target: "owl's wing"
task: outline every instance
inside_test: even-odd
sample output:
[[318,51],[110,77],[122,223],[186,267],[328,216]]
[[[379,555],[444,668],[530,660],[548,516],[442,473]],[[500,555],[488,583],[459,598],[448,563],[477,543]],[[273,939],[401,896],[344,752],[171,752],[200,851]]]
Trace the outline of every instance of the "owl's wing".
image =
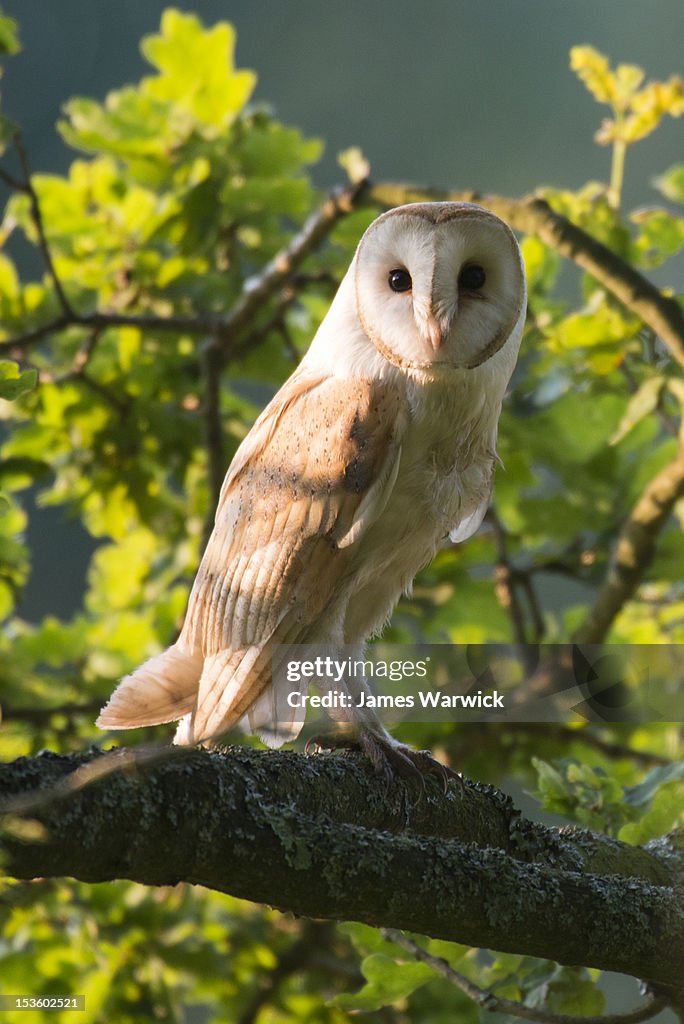
[[340,583],[355,557],[354,546],[387,504],[398,470],[406,405],[401,383],[309,377],[299,373],[287,383],[263,413],[237,453],[223,487],[214,528],[198,572],[180,641],[191,651],[200,651],[205,659],[191,730],[196,741],[218,734],[234,725],[262,698],[260,705],[267,703],[272,644],[301,643],[338,596]]

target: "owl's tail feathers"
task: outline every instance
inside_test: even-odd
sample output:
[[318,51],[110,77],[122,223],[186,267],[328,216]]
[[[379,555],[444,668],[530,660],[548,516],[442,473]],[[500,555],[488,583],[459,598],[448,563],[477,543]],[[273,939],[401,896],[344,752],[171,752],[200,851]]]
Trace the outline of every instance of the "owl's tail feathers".
[[237,726],[247,733],[258,733],[262,741],[274,748],[297,737],[303,725],[305,713],[304,701],[288,700],[290,693],[306,687],[307,682],[283,685],[278,673],[279,663],[284,654],[276,647],[268,644],[218,652],[206,658],[199,686],[196,708],[180,722],[174,743],[184,745],[199,743],[209,745],[230,729]]
[[161,724],[181,719],[193,709],[205,657],[199,653],[193,653],[176,643],[161,654],[151,658],[122,680],[98,718],[96,725],[103,729],[124,729]]

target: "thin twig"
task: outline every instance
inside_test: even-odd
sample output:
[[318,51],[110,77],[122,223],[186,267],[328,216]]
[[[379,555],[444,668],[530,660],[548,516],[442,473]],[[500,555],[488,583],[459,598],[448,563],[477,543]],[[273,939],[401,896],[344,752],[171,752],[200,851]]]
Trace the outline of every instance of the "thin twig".
[[400,946],[419,961],[428,965],[437,973],[465,993],[479,1006],[489,1012],[505,1013],[542,1024],[638,1024],[651,1018],[668,1005],[663,998],[655,997],[629,1013],[598,1016],[575,1016],[555,1013],[551,1011],[527,1006],[519,1002],[497,997],[491,990],[482,989],[452,967],[445,959],[430,954],[412,939],[397,929],[384,927],[380,929],[382,936]]
[[[524,654],[529,643],[539,641],[544,631],[544,624],[531,578],[527,573],[514,567],[510,560],[508,550],[508,535],[495,509],[491,507],[487,513],[486,520],[492,527],[497,553],[497,561],[494,578],[496,594],[502,607],[509,613],[515,639]],[[523,587],[532,619],[533,641],[528,640],[526,617],[518,595],[518,584]]]
[[81,703],[69,703],[59,706],[36,707],[22,706],[14,706],[3,703],[0,707],[0,718],[3,722],[10,721],[18,721],[27,722],[38,726],[46,724],[56,715],[71,718],[82,715],[90,715],[100,710],[102,703],[102,698],[94,698],[93,700]]
[[520,583],[526,599],[532,622],[532,643],[537,643],[541,642],[545,634],[546,628],[538,596],[533,583],[531,574],[525,570],[515,570],[515,580]]
[[104,400],[121,416],[125,415],[130,409],[130,401],[128,397],[122,398],[115,394],[107,387],[87,374],[86,370],[102,333],[101,329],[93,329],[86,340],[74,357],[71,368],[66,372],[60,375],[54,375],[49,371],[38,367],[39,378],[40,382],[56,385],[74,382],[81,383]]
[[74,318],[76,314],[67,297],[59,277],[56,271],[45,231],[39,200],[31,179],[31,172],[21,133],[17,132],[13,137],[14,145],[18,155],[24,178],[24,191],[28,195],[30,203],[31,217],[38,236],[39,247],[47,270],[53,284],[60,305],[65,317]]
[[[301,275],[297,275],[282,291],[271,317],[264,323],[243,337],[235,353],[236,357],[251,351],[264,341],[272,331],[282,331],[285,325],[285,314],[298,297],[297,280]],[[298,353],[297,363],[301,358]]]
[[543,730],[544,740],[555,739],[563,743],[574,742],[583,744],[596,750],[608,758],[613,759],[630,759],[644,767],[665,766],[672,764],[672,758],[655,752],[636,749],[626,745],[609,740],[605,740],[588,726],[577,728],[561,723],[520,723],[515,726],[516,730],[520,729],[538,733]]
[[72,317],[61,315],[16,336],[0,342],[0,354],[11,353],[15,350],[19,353],[48,335],[56,333],[70,326],[79,326],[90,329],[100,330],[110,327],[134,327],[146,331],[177,333],[185,333],[193,335],[221,335],[227,330],[228,321],[219,317],[202,315],[190,316],[159,316],[148,314],[128,314],[98,311],[90,314],[76,314]]
[[251,323],[252,319],[268,298],[284,284],[308,255],[313,252],[342,218],[350,213],[367,187],[367,181],[363,180],[331,191],[319,208],[307,221],[301,230],[279,254],[255,277],[245,281],[241,295],[228,316],[221,332],[222,338],[234,336]]

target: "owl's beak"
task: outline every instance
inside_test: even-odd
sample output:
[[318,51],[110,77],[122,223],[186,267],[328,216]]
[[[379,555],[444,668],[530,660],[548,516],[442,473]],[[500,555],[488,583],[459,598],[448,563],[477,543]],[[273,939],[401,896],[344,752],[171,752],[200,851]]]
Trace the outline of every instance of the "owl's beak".
[[436,319],[433,314],[428,314],[425,321],[426,332],[428,340],[432,348],[435,353],[439,352],[444,340],[446,331],[445,326]]

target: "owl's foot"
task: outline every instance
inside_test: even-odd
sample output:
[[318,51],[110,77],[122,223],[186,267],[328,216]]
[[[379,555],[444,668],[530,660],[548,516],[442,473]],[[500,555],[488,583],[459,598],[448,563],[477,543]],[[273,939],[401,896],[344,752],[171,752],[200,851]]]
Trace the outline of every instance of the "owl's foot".
[[433,757],[428,750],[416,750],[378,734],[369,729],[363,729],[359,735],[359,744],[362,751],[368,756],[376,771],[390,782],[397,776],[418,781],[424,790],[425,778],[431,776],[436,778],[441,784],[446,794],[451,779],[456,779],[461,786],[462,782],[460,775]]
[[308,740],[305,749],[307,753],[311,751],[344,749],[360,751],[368,757],[374,768],[389,784],[398,776],[406,780],[417,781],[424,790],[426,776],[435,777],[441,784],[446,794],[450,780],[454,779],[462,786],[461,776],[450,768],[433,758],[429,751],[413,749],[375,732],[369,729],[363,729],[353,735],[342,733],[313,737]]

